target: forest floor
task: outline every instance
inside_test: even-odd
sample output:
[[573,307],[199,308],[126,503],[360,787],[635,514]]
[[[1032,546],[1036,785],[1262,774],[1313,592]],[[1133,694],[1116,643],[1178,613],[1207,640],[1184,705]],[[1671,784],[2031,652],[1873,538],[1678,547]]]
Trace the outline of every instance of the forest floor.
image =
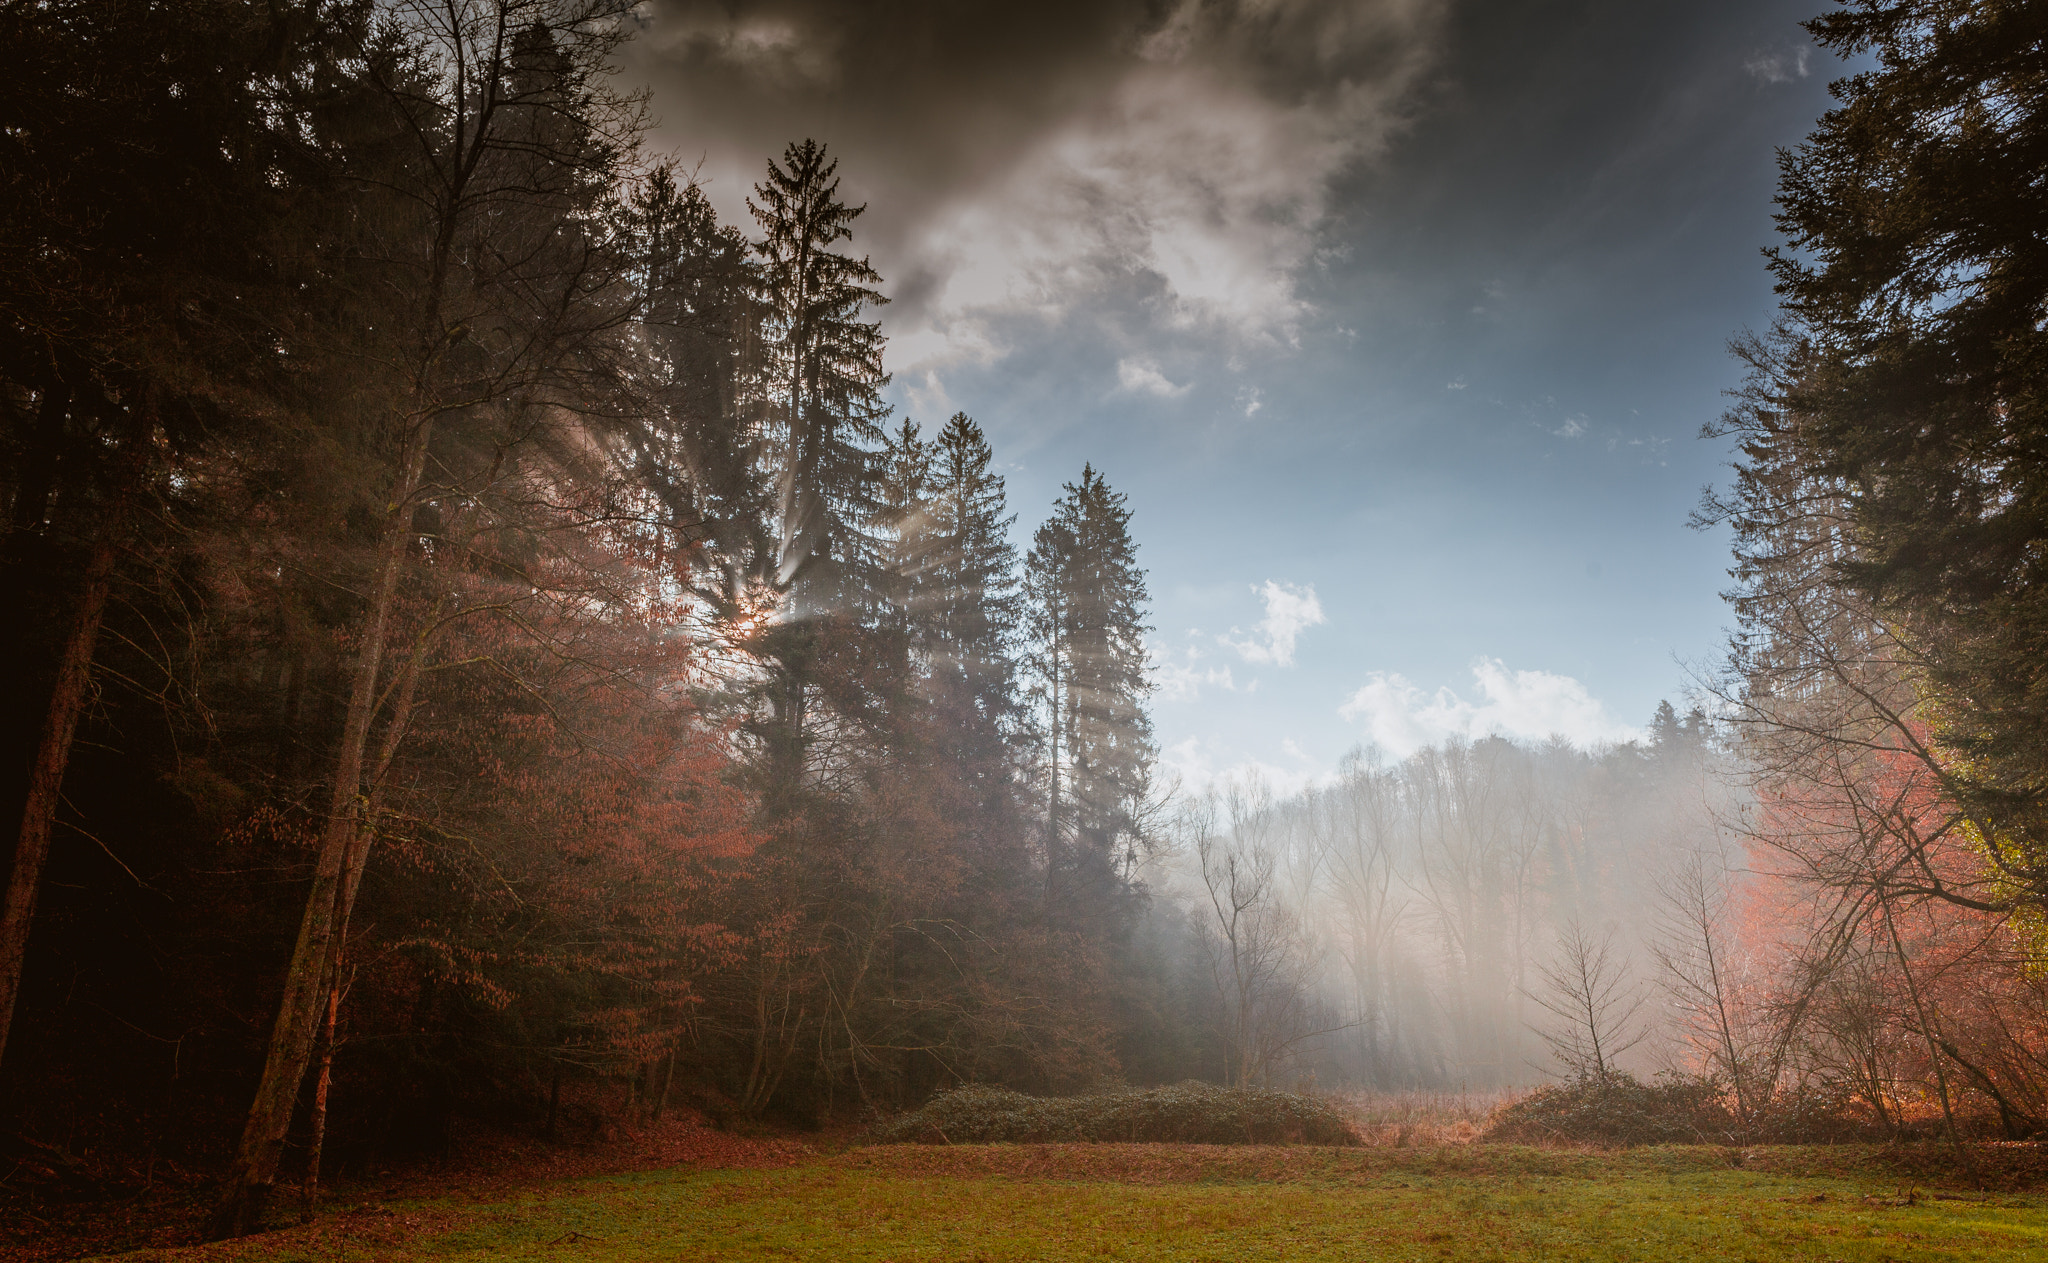
[[[190,1233],[190,1217],[95,1243],[98,1249],[145,1247],[122,1257],[141,1263],[443,1263],[502,1258],[624,1263],[712,1260],[1490,1260],[2048,1260],[2048,1150],[2029,1144],[1979,1147],[1974,1179],[1956,1175],[1954,1153],[1932,1147],[1659,1147],[1607,1153],[1483,1144],[1383,1144],[1350,1149],[1169,1145],[821,1146],[789,1140],[747,1140],[684,1125],[606,1151],[552,1156],[539,1146],[410,1177],[335,1188],[315,1222],[212,1247],[167,1244]],[[51,1238],[18,1257],[78,1258],[87,1240]]]

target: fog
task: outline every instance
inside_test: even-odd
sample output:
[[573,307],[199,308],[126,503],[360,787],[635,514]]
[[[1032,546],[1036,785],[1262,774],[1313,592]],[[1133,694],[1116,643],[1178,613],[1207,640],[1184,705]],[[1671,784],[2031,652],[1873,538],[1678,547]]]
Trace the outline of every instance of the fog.
[[1210,1033],[1200,1057],[1227,1081],[1343,1089],[1491,1089],[1536,1083],[1571,1071],[1551,1043],[1582,1036],[1567,980],[1581,955],[1594,965],[1595,1002],[1608,1064],[1641,1073],[1687,1062],[1685,1046],[1662,986],[1684,918],[1674,899],[1704,873],[1723,895],[1739,864],[1743,792],[1697,711],[1684,721],[1663,709],[1648,740],[1587,750],[1563,741],[1452,740],[1392,761],[1370,746],[1351,753],[1332,782],[1282,797],[1255,776],[1228,781],[1178,802],[1168,843],[1144,869],[1154,900],[1141,933],[1154,968],[1175,972],[1183,1026]]

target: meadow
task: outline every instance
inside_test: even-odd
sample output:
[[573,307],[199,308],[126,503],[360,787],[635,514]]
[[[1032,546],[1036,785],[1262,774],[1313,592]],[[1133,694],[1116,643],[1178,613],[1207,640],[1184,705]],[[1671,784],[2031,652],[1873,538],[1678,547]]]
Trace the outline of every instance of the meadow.
[[855,1147],[835,1153],[784,1153],[780,1165],[728,1168],[684,1166],[477,1192],[458,1190],[386,1199],[370,1188],[343,1189],[318,1222],[220,1245],[147,1249],[122,1256],[138,1263],[349,1263],[567,1258],[596,1263],[697,1260],[1325,1260],[1840,1260],[1988,1260],[2048,1258],[2048,1199],[2040,1194],[2033,1146],[1980,1150],[1979,1188],[1945,1173],[1948,1155],[1915,1149],[1675,1146],[1602,1153],[1483,1144],[1344,1148],[1113,1144]]

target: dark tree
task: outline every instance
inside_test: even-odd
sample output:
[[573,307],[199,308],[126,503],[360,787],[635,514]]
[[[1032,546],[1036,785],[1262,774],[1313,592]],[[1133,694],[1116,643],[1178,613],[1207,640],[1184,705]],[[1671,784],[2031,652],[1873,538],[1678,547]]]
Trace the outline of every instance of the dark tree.
[[749,206],[765,235],[757,246],[770,406],[781,440],[777,494],[777,586],[794,590],[799,616],[852,594],[874,563],[867,529],[874,513],[875,449],[883,437],[878,424],[887,411],[878,394],[887,383],[879,323],[861,319],[867,308],[887,302],[876,287],[881,279],[868,262],[832,250],[839,241],[851,239],[851,222],[866,210],[839,201],[836,167],[823,146],[808,140],[788,146],[780,166],[772,161]]
[[641,384],[648,405],[634,430],[635,476],[674,521],[690,523],[691,542],[703,545],[696,558],[700,592],[730,614],[773,569],[770,523],[772,494],[766,482],[756,301],[759,280],[750,245],[735,227],[721,225],[697,183],[680,179],[674,162],[661,162],[626,192],[620,212],[621,227],[629,239],[641,308]]
[[1055,505],[1054,514],[1037,532],[1025,568],[1035,674],[1047,708],[1047,884],[1053,900],[1068,869],[1097,884],[1127,869],[1143,841],[1142,821],[1155,751],[1145,702],[1150,690],[1145,648],[1147,588],[1128,527],[1131,514],[1126,502],[1090,465]]
[[991,470],[992,454],[978,425],[961,412],[923,450],[925,495],[906,535],[904,558],[911,645],[934,706],[981,778],[1005,776],[1005,743],[1022,719],[1015,657],[1022,616],[1017,553],[1008,535],[1015,516],[1007,512],[1003,478]]
[[859,638],[839,634],[873,609],[880,578],[874,535],[881,419],[887,412],[878,395],[887,382],[879,323],[861,319],[869,307],[881,304],[880,278],[867,261],[834,251],[863,209],[839,201],[836,165],[816,141],[789,145],[780,164],[771,161],[748,206],[765,234],[757,245],[765,397],[775,473],[774,562],[768,581],[781,606],[760,638],[760,651],[770,662],[767,722],[758,728],[767,752],[766,780],[772,813],[792,811],[811,764],[819,720],[812,712],[820,690],[839,695],[842,713],[862,710],[871,698],[855,681],[862,655]]
[[182,0],[175,4],[13,5],[0,12],[0,436],[0,490],[9,502],[0,562],[15,593],[62,612],[55,644],[39,641],[46,620],[17,620],[8,632],[7,655],[26,683],[6,715],[5,800],[16,832],[0,926],[0,1047],[3,1051],[75,732],[88,698],[108,599],[135,570],[132,553],[141,530],[190,474],[189,460],[214,442],[274,426],[288,391],[280,348],[298,305],[290,262],[279,249],[283,224],[319,186],[292,126],[299,117],[289,86],[299,74],[316,77],[336,38],[362,18],[360,6],[314,3],[252,8],[235,0]]
[[2048,280],[2048,13],[2040,5],[1939,0],[1855,0],[1807,25],[1825,48],[1875,64],[1833,86],[1839,102],[1804,143],[1783,155],[1778,220],[1790,248],[1771,254],[1795,342],[1773,391],[1780,438],[1796,438],[1803,473],[1843,502],[1851,532],[1829,560],[1835,577],[1867,598],[1924,664],[1941,742],[1954,754],[1955,787],[1983,828],[2008,842],[1994,848],[2033,903],[2048,901],[2048,662],[2039,651],[2048,633]]

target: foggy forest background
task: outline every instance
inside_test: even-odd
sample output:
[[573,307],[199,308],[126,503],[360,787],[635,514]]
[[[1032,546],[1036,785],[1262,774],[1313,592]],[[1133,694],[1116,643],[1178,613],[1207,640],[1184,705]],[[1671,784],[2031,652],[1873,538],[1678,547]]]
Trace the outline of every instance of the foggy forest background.
[[[1483,1090],[1664,1072],[1722,1095],[1737,1126],[1813,1109],[1893,1132],[1935,1120],[2024,1137],[2048,1120],[2039,597],[2039,216],[1998,200],[2014,147],[2037,134],[2038,51],[2005,32],[1944,44],[1915,6],[1850,5],[1815,22],[1822,43],[1879,61],[1784,169],[1783,325],[1737,345],[1752,376],[1716,432],[1739,449],[1734,479],[1699,510],[1735,534],[1730,658],[1625,745],[1452,741],[1397,760],[1358,750],[1330,782],[1284,796],[1252,779],[1188,788],[1158,774],[1150,724],[1143,530],[1105,469],[1079,468],[1054,505],[1014,505],[974,419],[893,415],[876,308],[887,300],[828,150],[802,138],[764,159],[746,223],[721,223],[686,168],[645,148],[646,104],[606,71],[632,24],[616,0],[117,4],[0,5],[0,490],[12,676],[0,727],[12,846],[0,930],[0,1074],[9,1128],[47,1147],[112,1150],[228,1173],[223,1229],[254,1222],[271,1187],[308,1169],[440,1151],[464,1118],[563,1136],[678,1109],[809,1126],[877,1118],[966,1082],[1052,1093],[1193,1079],[1305,1091]],[[1897,213],[1878,218],[1853,194],[1877,180]]]

